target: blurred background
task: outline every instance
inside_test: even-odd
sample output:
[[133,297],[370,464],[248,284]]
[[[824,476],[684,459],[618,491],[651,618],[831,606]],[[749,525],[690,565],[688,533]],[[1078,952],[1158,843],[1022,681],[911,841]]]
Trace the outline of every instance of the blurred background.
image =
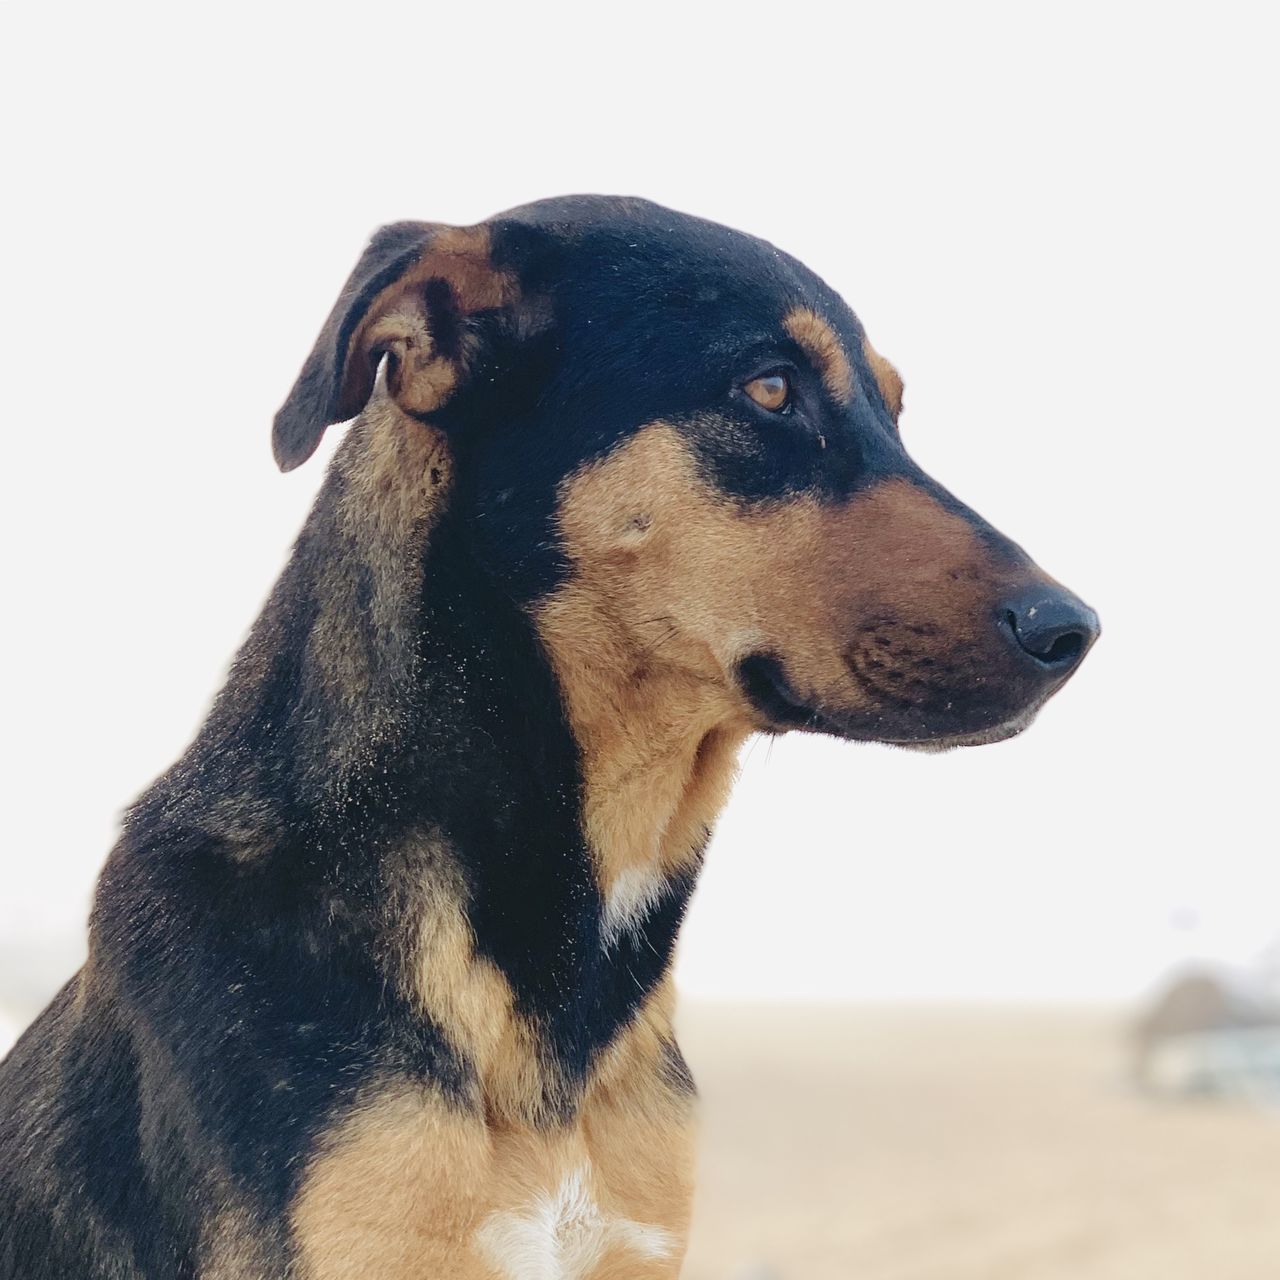
[[407,217],[466,224],[528,199],[575,190],[639,194],[760,234],[804,260],[844,294],[907,381],[903,434],[918,460],[1101,612],[1104,639],[1029,734],[1006,744],[936,758],[802,737],[750,743],[685,933],[679,964],[684,1042],[704,1094],[703,1167],[688,1280],[1105,1280],[1151,1276],[1273,1280],[1280,1271],[1280,882],[1275,818],[1277,342],[1276,41],[1265,5],[829,5],[597,6],[26,6],[3,19],[3,347],[5,361],[5,822],[0,854],[0,1048],[13,1038],[81,961],[91,889],[125,804],[186,745],[275,575],[321,479],[324,458],[282,478],[269,460],[269,424],[352,262],[376,225]]

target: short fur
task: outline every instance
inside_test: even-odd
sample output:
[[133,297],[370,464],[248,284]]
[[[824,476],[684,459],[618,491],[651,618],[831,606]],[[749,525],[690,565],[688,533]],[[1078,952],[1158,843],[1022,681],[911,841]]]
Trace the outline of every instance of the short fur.
[[[637,200],[579,197],[537,203],[465,229],[404,222],[378,232],[347,283],[275,425],[274,453],[285,470],[306,461],[326,427],[356,415],[283,574],[192,747],[131,808],[95,895],[89,958],[0,1068],[0,1277],[176,1280],[674,1277],[690,1216],[693,1087],[672,1033],[671,955],[707,840],[747,734],[801,728],[922,747],[979,743],[1017,732],[1064,679],[1097,630],[1088,630],[1069,664],[1029,661],[1006,620],[1009,597],[1060,593],[1021,552],[919,471],[897,435],[903,384],[840,298],[796,261],[750,237]],[[748,379],[782,370],[793,392],[785,412],[770,414],[741,392]]]

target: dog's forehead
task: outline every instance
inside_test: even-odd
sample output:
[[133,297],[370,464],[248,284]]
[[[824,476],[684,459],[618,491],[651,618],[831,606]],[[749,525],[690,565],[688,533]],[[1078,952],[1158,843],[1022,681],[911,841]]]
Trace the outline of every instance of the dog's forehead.
[[851,349],[861,346],[863,327],[841,296],[803,263],[760,238],[635,197],[570,196],[541,201],[501,214],[494,220],[496,244],[500,253],[505,229],[530,229],[552,244],[547,281],[579,320],[626,329],[650,324],[660,315],[675,323],[690,322],[697,328],[699,345],[731,347],[738,342],[795,334],[789,321],[800,308],[821,316],[843,345]]

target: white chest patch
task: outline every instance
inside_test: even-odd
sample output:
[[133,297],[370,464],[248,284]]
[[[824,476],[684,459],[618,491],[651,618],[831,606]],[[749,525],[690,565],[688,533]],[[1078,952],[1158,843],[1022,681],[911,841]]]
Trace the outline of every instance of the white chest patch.
[[604,908],[602,920],[602,939],[605,950],[612,948],[626,932],[637,930],[661,898],[668,882],[665,878],[648,870],[628,869],[617,876],[609,892]]
[[501,1211],[490,1214],[476,1234],[477,1249],[509,1280],[587,1280],[610,1248],[625,1248],[646,1259],[658,1260],[675,1257],[676,1243],[671,1233],[660,1227],[643,1225],[624,1218],[603,1215],[591,1195],[584,1169],[568,1175],[557,1191],[540,1197],[525,1211]]

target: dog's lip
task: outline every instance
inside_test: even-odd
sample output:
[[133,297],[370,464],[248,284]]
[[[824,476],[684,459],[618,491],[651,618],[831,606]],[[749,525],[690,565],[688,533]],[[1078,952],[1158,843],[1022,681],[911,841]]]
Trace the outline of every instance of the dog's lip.
[[737,683],[767,730],[794,729],[831,733],[847,737],[847,731],[833,718],[798,695],[786,675],[780,660],[771,654],[758,652],[744,656],[737,664]]
[[790,682],[779,659],[769,653],[754,653],[740,660],[737,667],[739,685],[768,732],[790,729],[828,734],[849,740],[870,741],[892,746],[928,752],[940,752],[962,747],[993,744],[1017,736],[1031,724],[1044,700],[1039,700],[1015,715],[983,728],[955,733],[940,732],[923,729],[917,733],[880,734],[839,709],[815,705],[801,697]]

